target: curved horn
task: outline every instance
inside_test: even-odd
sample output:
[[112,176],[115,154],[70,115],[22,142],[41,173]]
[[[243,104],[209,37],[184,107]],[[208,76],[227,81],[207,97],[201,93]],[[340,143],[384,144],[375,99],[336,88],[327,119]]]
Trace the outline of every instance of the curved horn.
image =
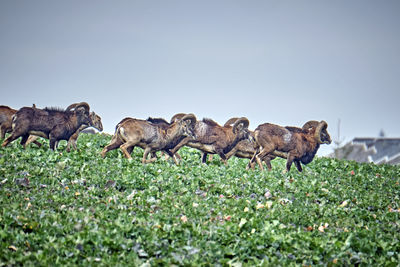
[[[78,108],[83,107],[85,110],[87,114],[89,114],[90,108],[89,104],[85,102],[79,102],[81,103],[77,103],[75,107],[75,110],[80,109]],[[73,105],[72,103],[71,107]]]
[[307,122],[302,126],[302,130],[308,131],[311,128],[316,128],[319,124],[319,122],[314,120],[312,120]]
[[70,111],[75,108],[76,108],[76,106],[80,103],[74,103],[70,105],[66,108],[66,111]]
[[178,120],[182,118],[187,114],[184,113],[178,113],[176,114],[171,118],[170,122],[171,124]]
[[184,121],[189,120],[191,125],[195,124],[197,120],[194,114],[190,113],[191,114],[184,115],[181,120],[182,121]]
[[229,126],[235,123],[239,118],[235,117],[234,118],[230,118],[224,125],[224,127]]
[[321,139],[321,134],[322,130],[327,128],[328,125],[327,124],[325,121],[321,121],[318,125],[315,132],[315,138],[319,144],[323,144],[324,143]]
[[239,125],[243,124],[243,128],[248,128],[249,124],[249,120],[247,118],[243,117],[238,119],[237,119],[233,125],[233,126],[232,130],[235,135],[238,129]]

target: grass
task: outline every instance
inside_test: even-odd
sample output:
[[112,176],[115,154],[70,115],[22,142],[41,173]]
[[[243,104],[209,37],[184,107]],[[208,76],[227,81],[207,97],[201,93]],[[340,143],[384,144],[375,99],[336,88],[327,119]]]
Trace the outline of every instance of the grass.
[[144,165],[140,163],[143,150],[136,148],[131,163],[118,150],[110,151],[104,160],[98,154],[111,138],[107,136],[82,134],[78,141],[78,150],[66,154],[64,142],[57,152],[50,151],[47,144],[40,149],[32,145],[25,150],[16,142],[0,150],[0,266],[26,265],[139,266],[176,265],[197,266],[318,265],[330,266],[351,265],[371,265],[398,266],[400,259],[400,168],[395,166],[367,164],[318,157],[300,173],[294,168],[287,174],[282,174],[285,164],[284,160],[274,159],[272,172],[262,172],[258,169],[245,171],[247,160],[232,158],[226,167],[217,157],[207,165],[200,164],[200,155],[198,151],[186,148],[180,151],[183,161],[180,166],[175,166],[172,161],[161,159],[152,164]]

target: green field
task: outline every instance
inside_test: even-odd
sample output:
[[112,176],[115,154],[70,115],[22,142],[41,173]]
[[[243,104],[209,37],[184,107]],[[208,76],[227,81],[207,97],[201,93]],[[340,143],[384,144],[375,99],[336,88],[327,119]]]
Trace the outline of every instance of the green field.
[[232,158],[226,167],[217,156],[207,165],[200,164],[200,153],[196,150],[185,148],[180,151],[183,161],[180,166],[175,166],[172,161],[161,158],[152,164],[141,165],[142,150],[136,147],[131,163],[118,150],[110,151],[104,160],[98,154],[110,140],[110,136],[82,134],[77,142],[79,151],[65,152],[66,143],[62,142],[57,152],[50,151],[47,144],[41,148],[31,145],[24,151],[17,141],[6,148],[0,148],[0,266],[30,265],[134,266],[175,265],[198,266],[255,266],[259,265],[340,266],[345,265],[400,266],[400,168],[396,166],[365,164],[318,157],[300,173],[294,168],[287,174],[282,174],[286,161],[278,159],[272,162],[272,172],[262,172],[258,169],[245,171],[247,160]]

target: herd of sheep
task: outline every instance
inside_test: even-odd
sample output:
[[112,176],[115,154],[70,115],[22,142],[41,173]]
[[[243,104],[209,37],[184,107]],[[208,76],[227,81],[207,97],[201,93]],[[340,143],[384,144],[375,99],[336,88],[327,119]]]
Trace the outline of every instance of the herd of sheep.
[[[271,160],[278,156],[287,159],[286,171],[290,170],[293,162],[299,171],[302,171],[301,163],[306,164],[311,163],[321,144],[331,144],[331,139],[327,130],[327,123],[323,121],[309,121],[300,128],[296,127],[284,127],[268,123],[261,124],[253,131],[248,130],[249,120],[244,117],[230,119],[222,126],[210,119],[197,120],[194,114],[179,113],[173,116],[169,122],[163,119],[150,118],[146,120],[131,118],[125,118],[116,125],[116,129],[111,141],[101,152],[101,156],[105,157],[107,152],[114,149],[120,148],[126,158],[131,159],[131,153],[135,146],[141,147],[144,151],[142,163],[149,163],[156,160],[156,152],[162,151],[174,159],[177,165],[181,159],[177,152],[183,145],[201,150],[201,161],[205,164],[208,154],[218,154],[224,163],[232,156],[250,159],[248,167],[254,168],[256,162],[263,171],[263,161],[271,171]],[[35,140],[39,137],[48,138],[51,150],[56,150],[59,140],[68,140],[67,150],[76,149],[76,143],[79,133],[87,127],[93,127],[100,131],[103,130],[101,119],[95,112],[91,112],[87,102],[73,103],[65,109],[51,108],[24,107],[18,110],[13,109],[7,106],[0,106],[0,138],[5,139],[6,132],[10,134],[1,145],[4,147],[21,136],[21,143],[24,147],[31,142],[42,145]]]

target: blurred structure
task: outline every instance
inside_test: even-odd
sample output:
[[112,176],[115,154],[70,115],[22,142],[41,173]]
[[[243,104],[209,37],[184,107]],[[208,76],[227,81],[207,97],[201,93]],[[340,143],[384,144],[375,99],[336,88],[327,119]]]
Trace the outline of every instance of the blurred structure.
[[358,162],[371,162],[377,164],[390,164],[395,165],[400,164],[400,138],[390,138],[381,137],[377,138],[355,138],[350,142],[343,146],[335,149],[335,152],[329,156],[342,159],[354,160]]

